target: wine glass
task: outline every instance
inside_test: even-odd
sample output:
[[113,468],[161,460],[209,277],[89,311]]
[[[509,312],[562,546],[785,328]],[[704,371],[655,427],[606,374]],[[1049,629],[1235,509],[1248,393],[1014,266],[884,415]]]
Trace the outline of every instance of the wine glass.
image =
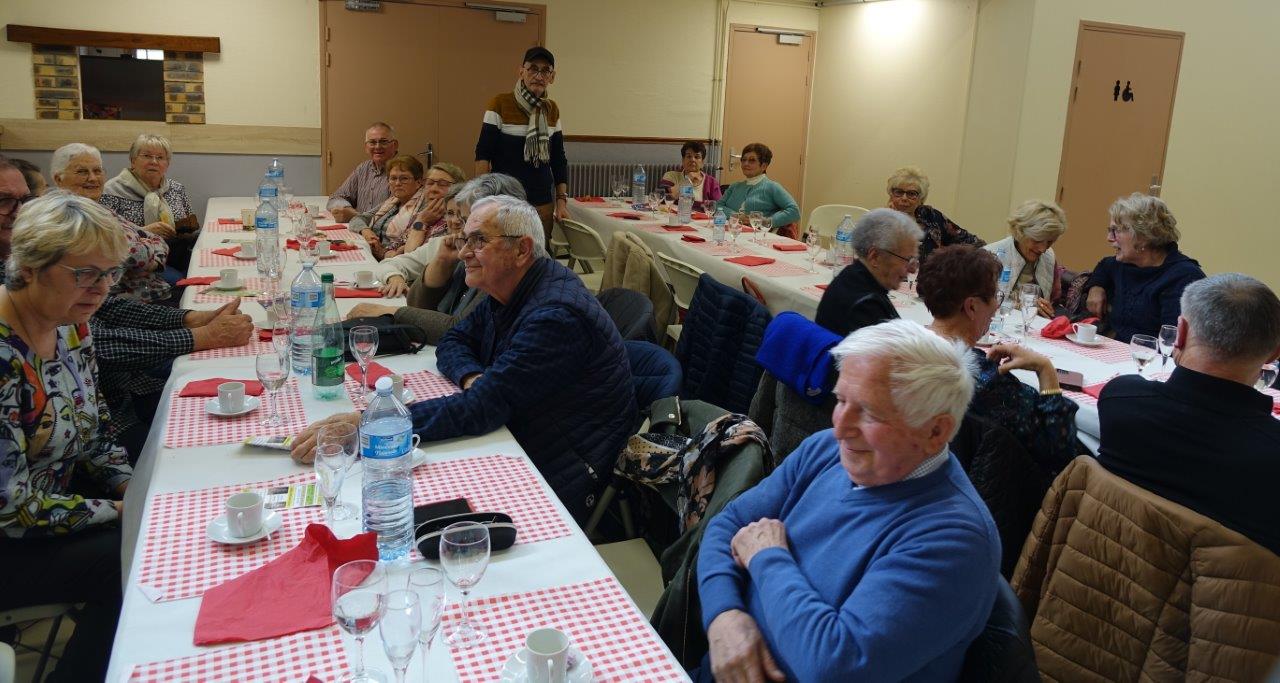
[[1265,364],[1261,368],[1258,380],[1254,384],[1255,389],[1262,391],[1273,386],[1280,372],[1280,361],[1277,361]]
[[809,273],[816,273],[816,260],[821,247],[821,239],[817,229],[815,226],[810,225],[806,231],[805,242],[808,248],[810,260],[810,264]]
[[1040,294],[1040,290],[1038,285],[1029,283],[1020,286],[1019,291],[1019,298],[1018,302],[1023,321],[1022,328],[1022,335],[1024,339],[1030,332],[1030,321],[1035,319],[1038,309],[1038,302]]
[[762,246],[766,246],[768,242],[767,236],[773,233],[773,222],[772,218],[767,216],[761,218],[761,224],[756,234],[756,242]]
[[284,357],[288,357],[291,349],[291,338],[292,313],[289,293],[280,292],[276,287],[270,287],[262,307],[268,311],[268,321],[272,334],[272,344],[277,353]]
[[324,501],[326,519],[331,529],[335,520],[334,512],[338,496],[340,492],[346,469],[346,455],[341,445],[336,443],[317,444],[313,466],[319,491]]
[[1138,374],[1143,377],[1143,370],[1158,355],[1158,340],[1150,335],[1136,334],[1132,336],[1130,344],[1132,356],[1138,366]]
[[739,249],[737,241],[743,227],[748,222],[744,214],[740,214],[732,220],[728,221],[727,228],[731,238],[730,252],[737,253]]
[[257,377],[269,394],[270,406],[270,414],[260,422],[263,426],[276,427],[287,424],[288,420],[279,413],[277,394],[287,379],[290,371],[290,363],[288,358],[273,350],[258,354],[255,359],[255,365]]
[[[317,446],[336,445],[342,449],[343,455],[343,468],[344,474],[349,473],[355,461],[359,445],[358,429],[348,422],[334,422],[323,425],[317,434]],[[333,509],[333,519],[339,521],[355,518],[356,510],[350,505],[338,502]]]
[[334,616],[343,630],[355,637],[357,643],[355,666],[350,676],[343,680],[350,682],[369,682],[382,683],[384,678],[381,672],[364,669],[364,637],[378,624],[386,609],[387,578],[386,571],[376,560],[356,560],[342,565],[335,570],[332,580],[332,604]]
[[1177,337],[1177,328],[1173,325],[1162,325],[1159,334],[1159,351],[1162,358],[1161,368],[1166,367],[1169,360]]
[[419,635],[419,642],[423,667],[423,680],[426,681],[429,651],[438,632],[445,606],[444,593],[444,575],[440,570],[433,567],[424,567],[414,570],[409,574],[408,589],[417,593],[422,614],[422,625]]
[[628,186],[626,179],[615,177],[612,181],[612,191],[616,201],[622,201],[622,198],[627,194]]
[[486,634],[480,625],[471,620],[469,612],[469,592],[482,578],[490,558],[490,540],[487,526],[473,522],[458,522],[445,528],[440,539],[440,561],[447,578],[462,594],[463,618],[446,640],[451,647],[469,648],[486,639]]
[[754,231],[754,235],[758,238],[762,229],[764,216],[762,212],[757,211],[753,211],[748,214],[749,224]]
[[378,624],[379,631],[385,653],[394,668],[397,683],[404,683],[406,674],[412,655],[420,640],[420,633],[422,628],[423,614],[418,593],[408,590],[395,590],[385,596],[385,612]]
[[361,325],[351,329],[349,340],[349,346],[361,370],[361,385],[367,394],[370,389],[367,379],[367,369],[370,361],[376,353],[379,342],[379,335],[376,327],[368,325]]

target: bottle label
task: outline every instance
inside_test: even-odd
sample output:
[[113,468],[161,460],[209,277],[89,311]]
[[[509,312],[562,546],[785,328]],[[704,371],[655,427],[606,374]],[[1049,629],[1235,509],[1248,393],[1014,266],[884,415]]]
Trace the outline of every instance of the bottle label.
[[312,350],[312,375],[314,384],[324,386],[331,386],[342,385],[344,378],[343,349],[330,346]]
[[291,294],[291,306],[294,308],[317,308],[321,306],[322,300],[322,293],[319,291],[312,291],[295,289]]
[[361,431],[361,453],[363,458],[384,459],[393,459],[403,455],[411,450],[411,444],[412,430],[407,429],[401,432],[391,435],[380,436],[367,434]]

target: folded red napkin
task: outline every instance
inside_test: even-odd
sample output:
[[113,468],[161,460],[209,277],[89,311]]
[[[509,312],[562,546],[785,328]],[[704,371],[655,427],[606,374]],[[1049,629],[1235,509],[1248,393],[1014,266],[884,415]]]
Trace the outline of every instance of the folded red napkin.
[[218,393],[218,385],[228,382],[244,382],[246,395],[259,396],[264,391],[261,383],[255,380],[249,380],[218,378],[210,378],[208,379],[191,381],[180,392],[179,397],[216,397]]
[[203,285],[208,285],[217,282],[221,279],[220,276],[199,276],[195,277],[189,277],[181,279],[175,284],[178,286]]
[[828,289],[829,285],[823,284],[820,284],[816,285],[816,289],[817,288],[824,291]]
[[213,249],[211,253],[219,255],[228,256],[235,256],[240,250],[240,246],[236,246],[225,248]]
[[724,261],[746,266],[754,266],[770,264],[775,262],[775,259],[771,258],[752,255],[744,255],[744,256],[725,258]]
[[807,245],[796,243],[775,243],[771,245],[773,249],[786,252],[800,252],[807,251]]
[[348,539],[337,539],[329,528],[321,524],[308,524],[302,541],[295,547],[265,565],[206,591],[202,599],[195,626],[194,645],[261,640],[328,626],[334,623],[330,596],[333,572],[342,564],[359,559],[377,560],[376,534],[372,532],[358,534]]
[[218,224],[242,224],[242,221],[238,218],[218,218],[217,220]]
[[613,212],[606,215],[617,218],[631,220],[640,220],[644,218],[641,214],[630,212]]
[[1273,406],[1273,413],[1279,415],[1280,415],[1280,403],[1275,403]]
[[334,294],[335,298],[381,298],[382,294],[380,290],[376,289],[358,289],[342,287],[334,287]]
[[342,224],[329,224],[325,225],[317,225],[316,228],[323,231],[341,230],[346,229],[347,226]]
[[1101,382],[1083,387],[1083,392],[1095,398],[1095,399],[1100,398],[1100,395],[1103,389],[1110,380]]
[[682,235],[681,238],[682,241],[697,243],[703,243],[707,241],[704,237],[696,235]]
[[696,211],[691,213],[691,218],[695,220],[710,220],[711,216],[706,213]]
[[595,196],[582,196],[575,199],[578,201],[584,203],[603,203],[606,201],[603,197]]
[[258,337],[260,341],[271,341],[273,336],[273,331],[269,328],[261,328],[258,332]]
[[[389,369],[376,362],[370,362],[367,369],[368,375],[367,386],[372,387],[381,377],[393,374]],[[357,382],[361,380],[361,376],[359,364],[354,362],[347,365],[346,370],[349,377]]]
[[[1067,334],[1071,333],[1073,329],[1073,322],[1066,316],[1057,316],[1041,329],[1041,335],[1046,338],[1057,339],[1065,338]],[[1096,324],[1099,318],[1093,317],[1088,317],[1077,322],[1082,323]]]
[[696,232],[696,229],[694,227],[687,225],[679,225],[677,226],[663,226],[663,229],[668,231],[675,232]]

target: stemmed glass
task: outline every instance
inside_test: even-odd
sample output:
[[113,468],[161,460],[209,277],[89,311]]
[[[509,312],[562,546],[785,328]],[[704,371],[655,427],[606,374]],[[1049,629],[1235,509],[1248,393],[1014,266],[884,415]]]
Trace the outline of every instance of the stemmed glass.
[[433,567],[422,567],[411,572],[408,581],[408,589],[417,593],[422,614],[422,625],[419,635],[419,642],[423,667],[423,680],[425,681],[427,677],[429,651],[438,632],[445,606],[444,595],[444,577],[441,571]]
[[266,303],[264,307],[268,310],[272,333],[272,344],[277,353],[286,358],[290,355],[291,343],[290,336],[291,332],[292,314],[289,295],[273,288],[266,296]]
[[451,647],[469,648],[486,639],[486,634],[479,624],[471,620],[469,612],[469,592],[482,578],[490,558],[490,540],[487,526],[473,522],[459,522],[445,527],[440,540],[440,560],[447,578],[462,594],[463,618],[446,640]]
[[740,213],[731,220],[727,222],[727,228],[731,238],[730,249],[731,253],[736,253],[740,250],[737,241],[742,229],[744,224],[748,222],[744,214]]
[[319,491],[324,501],[324,507],[327,521],[331,529],[335,518],[335,508],[338,496],[340,492],[346,469],[346,455],[341,445],[334,443],[319,444],[315,450],[316,454],[313,465]]
[[1169,360],[1177,337],[1177,328],[1173,325],[1162,325],[1159,334],[1159,351],[1162,358],[1161,368],[1166,367]]
[[1038,310],[1038,301],[1040,294],[1039,286],[1035,284],[1025,284],[1020,286],[1018,302],[1023,321],[1022,328],[1022,335],[1024,339],[1030,334],[1030,321],[1034,319]]
[[809,273],[816,273],[816,261],[821,245],[821,240],[817,228],[811,224],[805,234],[805,242],[808,248],[810,262]]
[[335,570],[332,580],[332,603],[334,616],[343,630],[355,637],[357,643],[355,667],[351,675],[344,681],[382,683],[384,678],[381,672],[364,669],[364,637],[378,624],[386,609],[387,578],[385,569],[374,560],[356,560],[342,565]]
[[1136,334],[1132,336],[1130,344],[1132,356],[1138,367],[1138,374],[1143,377],[1143,371],[1146,366],[1158,356],[1158,342],[1156,338],[1150,335]]
[[651,211],[656,215],[662,212],[663,205],[663,200],[665,196],[665,191],[659,186],[649,196]]
[[627,182],[621,178],[614,178],[612,182],[612,190],[615,200],[620,201],[627,194],[628,188]]
[[397,683],[404,683],[407,670],[414,651],[419,643],[422,626],[423,614],[419,596],[416,592],[408,590],[395,590],[385,596],[386,610],[378,625],[385,654],[394,668]]
[[367,394],[370,390],[369,384],[367,380],[367,369],[370,362],[376,353],[379,342],[378,328],[368,325],[362,325],[352,328],[349,338],[349,346],[361,370],[361,385]]
[[[342,463],[344,476],[349,472],[355,461],[359,443],[358,429],[353,425],[346,422],[335,422],[324,425],[317,434],[317,447],[332,445],[339,446],[344,454]],[[340,521],[354,518],[356,513],[353,507],[344,503],[337,503],[332,510],[333,519]]]
[[1254,384],[1255,390],[1262,391],[1272,387],[1280,373],[1280,361],[1275,361],[1270,363],[1264,364],[1261,368],[1258,380]]
[[748,219],[750,226],[754,229],[753,236],[758,242],[761,235],[764,217],[762,212],[757,211],[753,211],[748,214]]
[[768,236],[773,233],[773,221],[771,217],[762,217],[760,227],[756,234],[756,241],[760,246],[768,246]]
[[276,427],[287,424],[287,420],[279,413],[277,394],[289,376],[290,368],[290,360],[273,349],[256,355],[255,364],[257,378],[268,391],[270,403],[270,414],[260,422],[263,426]]

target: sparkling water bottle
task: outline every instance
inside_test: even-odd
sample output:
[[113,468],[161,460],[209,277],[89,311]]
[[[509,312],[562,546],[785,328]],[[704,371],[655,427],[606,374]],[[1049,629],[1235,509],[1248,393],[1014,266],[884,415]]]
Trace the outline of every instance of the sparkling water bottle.
[[725,242],[725,233],[727,221],[727,217],[722,207],[717,209],[713,217],[713,222],[712,241],[717,245],[723,245]]
[[314,397],[321,400],[333,400],[343,395],[344,367],[343,357],[345,345],[342,318],[337,306],[334,294],[334,274],[325,272],[321,277],[323,292],[323,305],[318,309],[313,327],[311,370],[313,393]]
[[854,252],[852,244],[852,237],[854,222],[851,215],[846,214],[837,227],[835,234],[833,260],[833,272],[836,276],[846,267],[852,264],[854,259]]
[[311,372],[313,327],[318,313],[322,311],[323,297],[323,290],[321,281],[315,272],[313,264],[304,263],[302,270],[293,281],[290,288],[291,316],[294,323],[290,336],[292,365],[293,372],[298,376],[309,376]]
[[257,250],[256,270],[262,276],[269,277],[277,270],[280,257],[279,248],[278,210],[275,205],[276,187],[264,183],[259,189],[259,203],[255,212],[255,239]]
[[392,393],[392,380],[383,376],[376,382],[376,394],[360,418],[360,440],[363,463],[362,505],[364,530],[376,533],[380,561],[391,561],[406,557],[413,543],[414,536],[411,474],[412,453],[415,441],[409,412]]
[[643,165],[637,164],[633,172],[632,181],[632,197],[633,203],[638,205],[646,203],[646,192],[647,178]]
[[679,188],[678,202],[677,203],[679,224],[686,225],[690,222],[692,215],[693,198],[694,194],[692,184],[688,182],[688,178],[684,178]]

